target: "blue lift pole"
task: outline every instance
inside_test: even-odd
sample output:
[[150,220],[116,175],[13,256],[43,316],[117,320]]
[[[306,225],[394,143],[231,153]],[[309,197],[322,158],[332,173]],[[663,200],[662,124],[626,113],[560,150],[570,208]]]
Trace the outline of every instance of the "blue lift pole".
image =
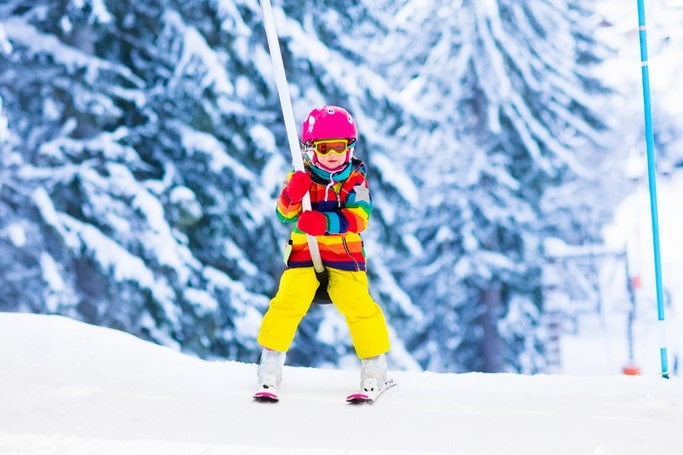
[[650,202],[652,226],[655,276],[658,320],[660,334],[660,350],[661,374],[663,378],[669,378],[668,357],[666,343],[665,316],[661,264],[659,230],[656,185],[656,176],[654,142],[651,107],[647,44],[644,0],[638,0],[639,37],[644,108],[645,129],[647,153],[647,162]]

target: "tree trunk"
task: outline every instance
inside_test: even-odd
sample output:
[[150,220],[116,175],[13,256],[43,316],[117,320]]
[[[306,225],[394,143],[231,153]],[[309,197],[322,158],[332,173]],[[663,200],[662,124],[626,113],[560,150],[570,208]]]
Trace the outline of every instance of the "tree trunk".
[[482,350],[484,358],[483,367],[483,372],[492,373],[503,371],[504,356],[503,351],[504,344],[497,329],[497,323],[502,313],[502,305],[501,286],[497,284],[492,286],[488,289],[482,290],[481,295],[481,302],[484,307],[484,312],[482,325],[484,335],[482,343]]

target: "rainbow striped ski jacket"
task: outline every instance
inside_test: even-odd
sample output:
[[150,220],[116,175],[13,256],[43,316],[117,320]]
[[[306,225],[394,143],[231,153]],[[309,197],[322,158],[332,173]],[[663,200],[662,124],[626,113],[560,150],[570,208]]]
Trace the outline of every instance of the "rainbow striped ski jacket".
[[[306,160],[305,167],[311,174],[312,185],[309,193],[312,209],[323,213],[327,220],[327,229],[324,235],[316,236],[322,261],[325,266],[337,269],[353,271],[366,271],[366,263],[364,247],[360,233],[366,228],[372,211],[372,203],[367,183],[365,166],[360,160],[354,159],[347,167],[337,173],[330,173],[312,165]],[[301,202],[292,204],[282,190],[277,201],[276,213],[283,223],[291,223],[293,227],[285,252],[285,262],[289,268],[313,266],[306,235],[295,226],[302,209]],[[286,178],[285,186],[293,173],[292,171]]]

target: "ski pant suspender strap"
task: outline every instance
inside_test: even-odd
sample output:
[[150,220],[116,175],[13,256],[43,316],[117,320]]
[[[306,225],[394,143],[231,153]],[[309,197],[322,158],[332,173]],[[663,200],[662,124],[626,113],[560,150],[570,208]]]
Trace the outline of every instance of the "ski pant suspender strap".
[[[288,89],[287,83],[274,17],[270,0],[261,0],[263,19],[270,54],[274,70],[275,79],[284,120],[294,169],[304,171],[304,166],[298,139],[291,100]],[[318,244],[314,236],[307,235],[307,239],[314,267],[317,273],[321,273],[325,270],[320,255]],[[302,202],[304,212],[311,209],[310,194],[306,193]]]

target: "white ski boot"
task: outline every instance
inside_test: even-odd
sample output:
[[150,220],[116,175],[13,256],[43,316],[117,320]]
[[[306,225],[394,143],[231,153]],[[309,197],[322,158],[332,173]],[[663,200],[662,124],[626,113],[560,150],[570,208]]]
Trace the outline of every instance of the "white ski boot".
[[389,379],[387,373],[386,358],[383,354],[372,358],[361,359],[362,366],[361,369],[361,386],[360,391],[347,395],[346,402],[350,404],[361,404],[366,403],[371,404],[375,402],[384,391],[396,385],[393,379]]
[[254,398],[259,401],[266,401],[275,402],[279,400],[278,391],[282,378],[282,372],[285,360],[285,352],[281,352],[263,348],[260,361],[257,370],[258,389],[254,395]]
[[383,390],[387,381],[387,373],[386,358],[384,354],[378,356],[364,359],[361,359],[361,391],[370,394],[377,394]]

